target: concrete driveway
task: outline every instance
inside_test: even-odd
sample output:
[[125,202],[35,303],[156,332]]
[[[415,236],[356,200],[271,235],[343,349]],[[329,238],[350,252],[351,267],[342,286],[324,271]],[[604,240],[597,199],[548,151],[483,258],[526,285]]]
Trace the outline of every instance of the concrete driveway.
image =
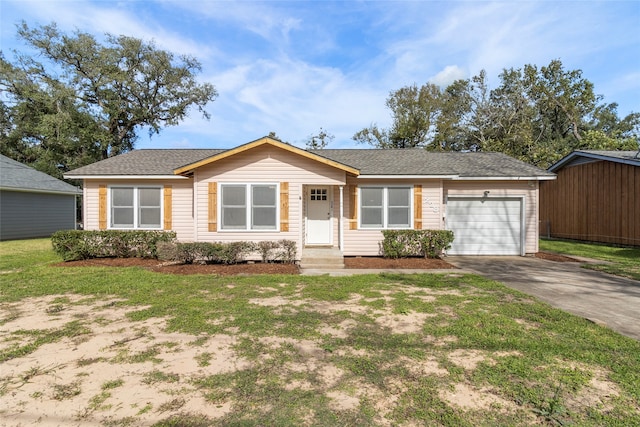
[[582,268],[580,263],[566,262],[554,262],[531,257],[463,256],[448,256],[446,261],[460,268],[503,283],[508,286],[538,298],[558,308],[607,326],[624,335],[640,340],[640,282]]

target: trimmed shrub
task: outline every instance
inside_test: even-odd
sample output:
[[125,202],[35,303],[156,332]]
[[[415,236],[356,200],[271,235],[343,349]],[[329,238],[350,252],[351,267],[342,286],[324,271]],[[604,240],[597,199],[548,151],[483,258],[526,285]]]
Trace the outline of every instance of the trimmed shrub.
[[112,230],[98,231],[76,230],[67,230],[54,233],[51,238],[54,251],[66,261],[80,260],[92,258],[109,257],[122,257],[158,258],[158,244],[164,242],[173,242],[176,238],[175,232],[169,231],[128,231]]
[[419,256],[427,258],[436,258],[440,256],[444,250],[449,249],[454,238],[453,232],[449,230],[383,230],[382,233],[384,238],[380,243],[380,248],[382,255],[386,258],[398,258],[415,257]]
[[235,264],[244,260],[245,257],[255,249],[255,244],[251,242],[241,241],[236,242],[229,242],[223,243],[219,255],[219,262],[226,264]]
[[293,263],[296,261],[297,251],[297,245],[295,241],[291,240],[281,240],[278,242],[280,248],[279,252],[278,257],[282,262],[287,263]]
[[273,241],[261,241],[256,244],[256,248],[260,255],[263,263],[276,261],[275,260],[279,257],[275,250],[280,248],[279,242]]

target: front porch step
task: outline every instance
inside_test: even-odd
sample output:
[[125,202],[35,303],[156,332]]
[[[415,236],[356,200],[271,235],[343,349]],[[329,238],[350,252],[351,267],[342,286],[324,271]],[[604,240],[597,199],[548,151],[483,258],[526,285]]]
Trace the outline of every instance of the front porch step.
[[300,265],[301,269],[340,269],[344,268],[344,260],[342,252],[337,247],[307,247],[302,250]]

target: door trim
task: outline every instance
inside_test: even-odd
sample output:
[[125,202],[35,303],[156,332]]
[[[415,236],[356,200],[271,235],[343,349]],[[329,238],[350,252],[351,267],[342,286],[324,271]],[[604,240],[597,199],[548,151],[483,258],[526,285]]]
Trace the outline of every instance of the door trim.
[[[334,238],[334,220],[333,191],[333,186],[327,185],[307,185],[304,202],[305,204],[305,222],[304,245],[312,247],[319,246],[333,246]],[[329,230],[330,228],[329,237],[329,243],[309,243],[308,239],[309,231],[309,214],[311,193],[311,189],[327,189],[327,197],[329,204]]]

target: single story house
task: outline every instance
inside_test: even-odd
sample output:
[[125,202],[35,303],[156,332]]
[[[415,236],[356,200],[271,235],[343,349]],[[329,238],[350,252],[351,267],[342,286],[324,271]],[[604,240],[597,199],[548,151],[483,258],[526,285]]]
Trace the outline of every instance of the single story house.
[[76,199],[81,193],[79,189],[62,181],[0,154],[0,240],[7,240],[46,237],[57,231],[76,228]]
[[498,153],[437,153],[419,149],[391,150],[365,149],[339,149],[305,150],[269,137],[265,137],[230,149],[184,149],[136,150],[68,172],[65,177],[84,180],[84,220],[86,229],[157,229],[174,230],[182,241],[254,241],[287,239],[297,242],[298,254],[306,247],[332,247],[345,256],[377,256],[384,229],[452,229],[456,236],[449,254],[498,254],[523,255],[538,252],[538,190],[540,181],[556,178],[553,174]]
[[587,150],[571,152],[547,170],[557,174],[557,181],[542,183],[540,188],[541,202],[541,235],[551,237],[626,245],[640,246],[640,151],[608,151]]

